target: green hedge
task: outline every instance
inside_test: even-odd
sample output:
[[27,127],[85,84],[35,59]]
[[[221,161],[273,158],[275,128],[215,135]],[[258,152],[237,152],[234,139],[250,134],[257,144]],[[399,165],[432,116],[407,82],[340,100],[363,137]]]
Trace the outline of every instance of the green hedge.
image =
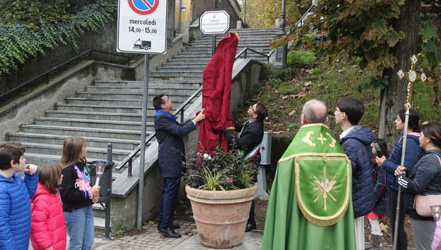
[[101,0],[89,5],[82,6],[75,15],[71,16],[63,22],[59,23],[47,22],[40,22],[37,27],[23,24],[11,25],[0,24],[0,75],[8,73],[17,68],[19,64],[23,64],[29,57],[44,54],[44,50],[48,48],[54,48],[61,44],[71,44],[75,50],[79,49],[75,40],[87,31],[94,31],[98,32],[108,21],[116,19],[117,2]]

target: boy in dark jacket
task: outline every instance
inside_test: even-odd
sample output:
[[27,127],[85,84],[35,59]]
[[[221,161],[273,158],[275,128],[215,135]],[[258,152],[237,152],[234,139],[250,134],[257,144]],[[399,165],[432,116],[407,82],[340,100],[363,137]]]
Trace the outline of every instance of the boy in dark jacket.
[[373,135],[370,129],[358,125],[364,113],[364,106],[361,100],[353,97],[344,97],[338,100],[336,109],[334,113],[336,122],[341,127],[343,131],[340,136],[340,143],[342,146],[351,162],[352,168],[352,193],[354,213],[357,250],[364,250],[365,246],[364,239],[364,215],[368,214],[375,207],[374,186],[372,180],[371,162],[372,156],[371,144],[373,140]]
[[[260,103],[256,103],[249,107],[247,112],[249,120],[244,124],[235,124],[235,131],[240,132],[236,136],[233,131],[230,129],[225,130],[225,135],[229,143],[233,145],[238,149],[241,150],[246,159],[252,160],[256,165],[260,164],[260,155],[259,151],[260,147],[264,134],[264,127],[263,120],[267,117],[268,113],[267,109],[264,104]],[[245,231],[248,232],[256,228],[255,213],[255,201],[253,200],[247,225]]]
[[[31,207],[30,198],[32,198],[37,188],[38,177],[36,173],[37,166],[29,164],[25,165],[26,160],[24,157],[25,148],[20,143],[14,142],[2,142],[0,145],[0,250],[27,250],[29,246],[29,240],[31,224]],[[24,179],[17,173],[24,170]]]

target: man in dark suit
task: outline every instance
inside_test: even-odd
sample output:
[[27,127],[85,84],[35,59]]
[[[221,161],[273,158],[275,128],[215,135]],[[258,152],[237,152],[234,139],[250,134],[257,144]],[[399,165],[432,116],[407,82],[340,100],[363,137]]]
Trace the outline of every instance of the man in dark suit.
[[153,101],[153,105],[156,110],[154,117],[155,131],[159,146],[158,155],[159,166],[163,182],[160,200],[160,207],[158,225],[158,231],[166,237],[176,238],[182,237],[173,230],[180,226],[173,223],[173,212],[177,197],[179,185],[179,181],[184,171],[185,153],[184,143],[182,137],[187,134],[196,129],[196,124],[205,118],[203,110],[192,119],[181,124],[177,122],[175,117],[170,113],[173,107],[172,99],[163,94],[154,97]]
[[[258,165],[260,162],[260,155],[259,151],[261,142],[263,138],[264,132],[264,126],[263,121],[267,116],[268,113],[266,107],[261,103],[255,103],[254,105],[250,106],[247,112],[249,119],[245,124],[236,124],[234,130],[240,133],[235,134],[232,129],[228,129],[224,132],[229,143],[233,145],[236,148],[240,150],[244,157],[252,161]],[[254,211],[255,203],[253,200],[252,204],[249,217],[246,228],[246,232],[250,231],[256,228],[255,215]]]

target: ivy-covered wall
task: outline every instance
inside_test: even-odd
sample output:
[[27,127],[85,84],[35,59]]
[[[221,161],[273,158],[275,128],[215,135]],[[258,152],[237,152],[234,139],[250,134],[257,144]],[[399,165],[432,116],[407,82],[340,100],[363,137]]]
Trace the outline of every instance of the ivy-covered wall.
[[45,55],[39,54],[35,57],[31,57],[23,64],[19,65],[17,70],[7,74],[0,75],[0,92],[4,92],[8,89],[36,76],[54,67],[86,50],[91,49],[99,50],[116,53],[116,20],[103,24],[102,29],[100,32],[86,31],[84,36],[77,39],[78,50],[74,51],[72,44],[60,45],[53,49],[45,49]]

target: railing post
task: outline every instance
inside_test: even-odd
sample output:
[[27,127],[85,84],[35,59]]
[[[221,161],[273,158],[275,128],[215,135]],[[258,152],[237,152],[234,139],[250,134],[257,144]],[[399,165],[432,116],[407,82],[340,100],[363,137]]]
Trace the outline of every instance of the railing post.
[[247,48],[244,53],[245,60],[247,57],[247,50],[248,52]]
[[[111,204],[112,184],[112,173],[113,169],[110,169],[110,174],[108,178],[108,181],[109,185],[106,190],[107,198],[105,202],[105,237],[106,239],[110,239],[110,214]],[[112,168],[113,168],[112,157],[112,147],[113,147],[112,143],[108,143],[107,152],[107,164],[112,164]]]
[[184,121],[184,109],[181,109],[180,114],[180,118],[182,124]]
[[130,158],[128,164],[128,177],[132,177],[132,158]]

